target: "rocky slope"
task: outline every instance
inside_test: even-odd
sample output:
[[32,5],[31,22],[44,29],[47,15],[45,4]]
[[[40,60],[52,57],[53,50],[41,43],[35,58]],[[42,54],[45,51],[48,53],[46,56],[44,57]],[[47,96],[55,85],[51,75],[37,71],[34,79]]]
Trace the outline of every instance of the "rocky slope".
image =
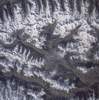
[[94,100],[98,100],[99,94],[99,67],[98,69],[99,63],[99,33],[99,24],[98,26],[99,20],[98,18],[99,14],[99,0],[0,0],[0,100]]

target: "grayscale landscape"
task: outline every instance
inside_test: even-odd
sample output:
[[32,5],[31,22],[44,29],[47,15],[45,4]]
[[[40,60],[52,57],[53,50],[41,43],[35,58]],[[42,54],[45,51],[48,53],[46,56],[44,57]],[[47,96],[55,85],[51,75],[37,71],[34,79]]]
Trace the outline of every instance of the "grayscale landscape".
[[0,100],[99,100],[99,0],[0,0]]

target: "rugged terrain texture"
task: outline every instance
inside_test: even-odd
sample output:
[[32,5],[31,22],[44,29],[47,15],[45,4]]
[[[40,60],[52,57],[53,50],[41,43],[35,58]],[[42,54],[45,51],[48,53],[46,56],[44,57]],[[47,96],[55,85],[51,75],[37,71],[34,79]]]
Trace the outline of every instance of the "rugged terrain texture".
[[0,0],[0,100],[98,100],[99,96],[99,37],[99,0]]

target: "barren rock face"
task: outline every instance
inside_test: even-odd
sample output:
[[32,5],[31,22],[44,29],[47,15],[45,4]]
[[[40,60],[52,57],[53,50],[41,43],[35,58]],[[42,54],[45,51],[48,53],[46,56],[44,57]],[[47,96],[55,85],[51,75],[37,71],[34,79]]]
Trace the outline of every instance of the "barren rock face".
[[99,17],[99,0],[0,0],[0,100],[94,100],[98,100],[99,94],[99,52],[99,24],[98,26],[99,21],[98,17]]

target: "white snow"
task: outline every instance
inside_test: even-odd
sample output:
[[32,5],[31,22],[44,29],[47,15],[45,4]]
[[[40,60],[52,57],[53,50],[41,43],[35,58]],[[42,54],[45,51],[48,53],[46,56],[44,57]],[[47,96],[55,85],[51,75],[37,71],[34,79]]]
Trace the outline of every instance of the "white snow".
[[[4,66],[3,72],[9,72],[10,71],[9,67],[12,68],[10,67],[14,68],[13,62],[16,60],[18,60],[20,63],[20,65],[17,65],[17,72],[20,73],[20,71],[21,71],[24,64],[25,64],[29,67],[25,69],[27,70],[24,70],[25,77],[26,76],[33,76],[32,70],[31,70],[33,67],[34,66],[41,68],[42,65],[44,65],[44,59],[42,59],[39,61],[36,59],[28,59],[28,55],[25,55],[24,57],[24,51],[23,54],[17,51],[18,48],[16,46],[15,51],[11,51],[11,52],[8,50],[2,50],[0,51],[0,55],[4,55],[8,58],[9,62],[4,61],[6,62],[2,61],[4,62],[0,62],[0,64]],[[29,52],[28,53],[29,55]]]
[[[69,92],[70,89],[75,88],[75,85],[73,83],[70,87],[70,85],[63,86],[56,81],[51,79],[47,77],[45,77],[47,76],[40,72],[36,72],[35,70],[34,74],[38,76],[39,77],[40,77],[45,81],[51,84],[50,85],[50,86],[57,89],[62,90],[66,90],[64,91]],[[66,84],[67,84],[67,83],[66,82]]]
[[[47,23],[52,23],[56,20],[57,21],[57,25],[55,29],[54,34],[60,34],[61,37],[63,37],[68,34],[68,31],[70,31],[76,27],[77,25],[82,24],[81,29],[82,30],[86,32],[86,31],[90,29],[90,28],[87,23],[86,20],[86,14],[88,9],[88,5],[87,1],[86,4],[82,3],[82,12],[80,16],[78,12],[77,13],[76,3],[74,6],[75,11],[73,15],[71,13],[71,9],[70,9],[68,4],[68,0],[65,1],[66,12],[65,10],[64,12],[60,11],[59,3],[56,0],[56,2],[58,5],[57,9],[56,7],[54,14],[53,12],[53,18],[52,15],[50,13],[50,9],[48,8],[50,8],[48,4],[48,0],[47,3],[47,7],[46,11],[41,10],[40,15],[36,13],[37,11],[35,2],[31,0],[30,3],[31,1],[33,5],[29,13],[26,18],[23,18],[22,14],[21,16],[21,10],[20,5],[16,5],[17,8],[16,8],[14,12],[15,14],[15,19],[13,22],[9,16],[9,20],[7,20],[4,24],[0,23],[0,29],[4,31],[8,31],[6,32],[10,33],[16,30],[16,29],[20,29],[25,28],[25,33],[29,34],[31,37],[30,41],[34,40],[37,41],[33,44],[39,48],[41,48],[41,44],[42,46],[44,41],[45,40],[39,41],[38,37],[39,39],[39,33],[43,26],[47,25]],[[78,15],[78,19],[81,19],[77,21],[75,21],[75,19]],[[93,13],[95,13],[94,11]],[[72,19],[72,23],[71,21]]]
[[79,67],[76,68],[78,69],[84,73],[87,73],[88,72],[87,68]]
[[[43,11],[43,5],[40,14],[37,14],[37,11],[35,2],[33,0],[29,0],[33,5],[30,12],[29,13],[26,18],[23,18],[22,14],[21,16],[21,6],[16,4],[16,8],[17,7],[14,12],[15,14],[15,18],[14,22],[9,16],[9,19],[6,19],[5,13],[4,15],[6,20],[7,21],[3,24],[4,23],[0,22],[0,30],[4,31],[6,32],[0,32],[0,39],[1,41],[5,41],[6,45],[7,43],[11,43],[13,41],[9,42],[8,39],[10,38],[11,32],[12,34],[15,30],[24,28],[25,29],[24,32],[29,35],[30,35],[30,38],[26,40],[26,42],[30,42],[38,48],[42,48],[42,46],[46,40],[44,37],[39,37],[40,32],[42,31],[42,27],[47,25],[49,23],[53,23],[56,19],[57,23],[57,24],[53,34],[58,35],[60,35],[60,37],[64,37],[69,34],[70,34],[70,31],[74,29],[79,25],[81,24],[81,26],[78,30],[78,34],[73,37],[75,40],[78,39],[78,42],[68,43],[66,47],[64,48],[60,46],[57,47],[61,50],[57,53],[62,57],[65,57],[63,56],[67,53],[65,52],[75,53],[75,55],[72,55],[71,58],[72,60],[72,56],[75,59],[88,60],[86,56],[86,54],[91,47],[91,44],[95,42],[96,42],[96,38],[89,33],[88,30],[89,32],[92,28],[89,25],[87,21],[88,6],[89,6],[87,2],[84,4],[84,2],[82,2],[81,9],[81,15],[77,10],[76,4],[75,2],[74,8],[74,12],[72,13],[70,7],[69,9],[68,0],[65,0],[65,3],[66,11],[62,12],[63,11],[60,11],[59,3],[55,0],[58,6],[52,16],[50,12],[50,7],[47,0],[47,7],[46,11]],[[13,67],[12,61],[17,60],[21,61],[19,66],[18,67],[17,71],[19,72],[22,70],[22,66],[23,64],[27,64],[28,67],[24,69],[24,75],[27,76],[31,77],[32,76],[35,74],[51,84],[51,87],[62,90],[66,90],[68,92],[70,89],[75,88],[74,84],[71,85],[73,86],[63,86],[58,83],[58,82],[51,79],[43,74],[39,72],[32,72],[31,68],[32,69],[34,65],[40,68],[41,68],[42,65],[44,65],[44,59],[40,61],[37,60],[32,57],[29,59],[30,52],[29,50],[26,56],[26,48],[22,54],[22,46],[20,50],[17,48],[19,48],[18,45],[13,49],[15,50],[11,52],[7,50],[4,50],[0,48],[0,55],[4,54],[9,60],[9,63],[4,62],[0,62],[0,64],[4,66],[5,69],[2,71],[6,72],[10,71],[9,68],[9,67]],[[92,25],[99,29],[99,25],[93,20],[96,20],[96,16],[95,7],[94,9],[91,18]],[[19,100],[19,98],[15,96],[11,95],[11,87],[9,87],[10,95],[10,97],[8,98],[7,95],[7,91],[6,93],[6,97],[8,100]],[[41,93],[37,95],[32,93],[33,92],[29,91],[28,94],[33,96],[37,100],[41,100],[39,97],[39,96],[44,94],[44,91],[41,91]],[[77,68],[84,73],[88,72],[87,71],[87,69],[79,67]],[[0,100],[4,100],[2,96],[2,93],[3,89],[1,89],[0,94]],[[94,58],[99,59],[98,54],[96,54]],[[18,90],[22,92],[22,88]],[[22,97],[24,95],[19,92]],[[89,100],[95,100],[90,98],[89,98]],[[54,72],[53,72],[52,75],[56,73]],[[68,82],[68,80],[65,81]],[[23,99],[26,100],[26,98]],[[9,98],[13,97],[10,99]]]

